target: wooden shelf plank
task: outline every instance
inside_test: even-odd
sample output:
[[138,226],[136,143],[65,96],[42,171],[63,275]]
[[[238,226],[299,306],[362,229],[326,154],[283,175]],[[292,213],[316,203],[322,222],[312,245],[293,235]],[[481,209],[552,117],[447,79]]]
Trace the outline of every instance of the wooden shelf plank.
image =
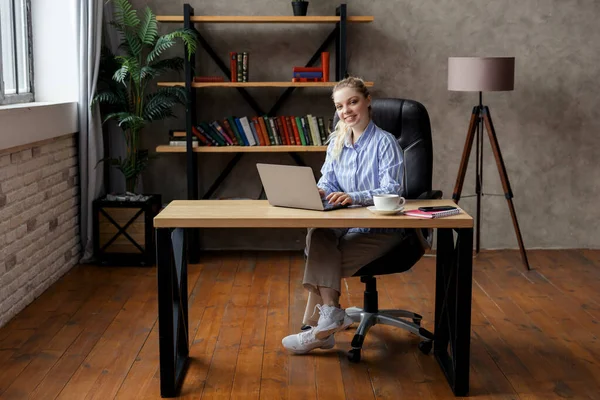
[[[336,81],[328,82],[297,82],[285,81],[283,82],[192,82],[192,88],[226,87],[244,87],[248,88],[253,87],[321,87],[325,87],[329,88],[335,86]],[[158,82],[157,85],[169,87],[176,86],[185,86],[185,82]],[[370,87],[374,86],[374,82],[365,82],[365,86]]]
[[[287,146],[279,145],[277,146],[212,146],[206,147],[204,146],[194,147],[192,151],[199,153],[228,153],[237,152],[242,153],[246,152],[251,153],[286,152],[325,152],[328,146]],[[182,146],[158,145],[156,149],[156,153],[186,153],[186,147]]]
[[[198,23],[336,23],[341,19],[337,16],[191,16],[191,22]],[[181,15],[170,16],[172,15],[161,15],[156,17],[157,21],[169,23],[183,23],[185,18]],[[374,21],[374,16],[347,16],[347,23],[369,23]]]

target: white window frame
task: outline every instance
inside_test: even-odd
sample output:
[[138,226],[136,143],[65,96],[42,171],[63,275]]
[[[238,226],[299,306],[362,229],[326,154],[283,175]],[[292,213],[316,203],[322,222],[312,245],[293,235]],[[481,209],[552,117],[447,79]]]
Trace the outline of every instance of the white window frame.
[[[26,42],[27,62],[28,64],[26,74],[26,78],[29,82],[29,91],[24,93],[10,94],[5,94],[5,85],[3,77],[3,61],[1,55],[0,58],[0,105],[34,102],[34,90],[33,67],[33,56],[31,20],[31,0],[24,0],[25,10],[24,10],[26,21]],[[15,0],[8,0],[12,2],[13,10],[11,18],[13,28],[15,25],[15,11],[14,13]],[[15,52],[22,50],[17,48],[17,40],[16,36],[12,39],[15,41]],[[2,43],[0,39],[0,55],[2,54]],[[18,71],[18,66],[15,66],[15,71]],[[18,78],[17,79],[17,91],[18,89]],[[19,72],[16,72],[17,77]],[[16,59],[14,61],[16,65]]]

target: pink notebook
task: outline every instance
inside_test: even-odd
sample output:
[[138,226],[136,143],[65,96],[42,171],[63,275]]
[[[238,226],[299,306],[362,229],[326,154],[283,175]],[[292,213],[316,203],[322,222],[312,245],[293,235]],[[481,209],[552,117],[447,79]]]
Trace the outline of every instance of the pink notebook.
[[440,218],[458,214],[462,211],[458,208],[450,210],[442,211],[433,211],[429,212],[417,210],[409,210],[404,212],[404,215],[425,218]]

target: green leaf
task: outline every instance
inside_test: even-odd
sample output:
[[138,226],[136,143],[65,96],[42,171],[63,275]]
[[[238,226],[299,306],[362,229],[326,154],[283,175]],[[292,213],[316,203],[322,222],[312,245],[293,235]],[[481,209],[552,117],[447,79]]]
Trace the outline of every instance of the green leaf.
[[115,23],[125,28],[135,28],[140,22],[138,17],[137,12],[132,6],[128,0],[113,0],[115,4],[114,15],[115,19],[114,20]]
[[158,31],[156,18],[149,7],[146,7],[144,11],[144,18],[140,27],[139,32],[139,38],[142,43],[149,45],[153,45],[158,35]]
[[171,47],[175,42],[173,39],[166,35],[159,37],[155,44],[153,49],[148,54],[146,59],[146,63],[150,63],[159,56],[165,50]]

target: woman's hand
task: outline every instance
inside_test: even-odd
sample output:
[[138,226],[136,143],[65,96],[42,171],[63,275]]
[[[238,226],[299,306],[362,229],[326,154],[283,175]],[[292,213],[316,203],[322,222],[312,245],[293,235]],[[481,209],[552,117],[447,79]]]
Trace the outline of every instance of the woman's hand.
[[323,198],[325,195],[325,191],[322,189],[318,188],[318,191],[321,198]]
[[352,200],[350,196],[346,193],[342,192],[331,192],[326,198],[329,202],[330,204],[337,205],[339,204],[344,205],[348,205],[352,204]]

